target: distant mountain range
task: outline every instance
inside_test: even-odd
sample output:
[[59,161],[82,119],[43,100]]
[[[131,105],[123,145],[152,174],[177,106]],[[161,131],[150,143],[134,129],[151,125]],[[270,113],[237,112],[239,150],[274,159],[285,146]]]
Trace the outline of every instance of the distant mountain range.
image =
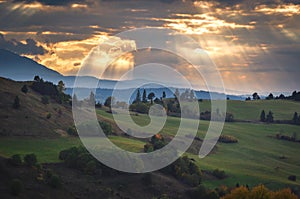
[[[67,88],[67,93],[71,94],[75,82],[76,76],[65,76],[34,61],[34,60],[27,58],[6,50],[0,49],[0,76],[11,79],[17,81],[30,81],[34,79],[34,76],[38,75],[45,80],[57,83],[61,80],[64,82]],[[110,80],[100,80],[94,77],[88,76],[82,76],[76,79],[80,82],[80,87],[85,88],[91,88],[90,84],[91,85],[96,85],[97,88],[96,97],[101,103],[107,97],[111,95],[114,88],[118,81]],[[158,86],[151,86],[147,85],[149,86],[145,86],[147,93],[154,92],[157,97],[161,96],[163,91],[165,91],[168,97],[173,96],[172,92],[176,88],[164,89]],[[144,80],[127,80],[121,82],[121,89],[124,89],[124,93],[128,89],[134,92],[136,85],[140,85]],[[206,91],[195,91],[197,98],[202,99],[210,99],[210,94]],[[241,100],[245,99],[245,96],[227,95],[230,99],[235,100]],[[225,94],[219,93],[213,93],[217,98],[222,96]],[[184,91],[184,89],[180,89],[180,93]],[[89,89],[83,89],[87,91]]]

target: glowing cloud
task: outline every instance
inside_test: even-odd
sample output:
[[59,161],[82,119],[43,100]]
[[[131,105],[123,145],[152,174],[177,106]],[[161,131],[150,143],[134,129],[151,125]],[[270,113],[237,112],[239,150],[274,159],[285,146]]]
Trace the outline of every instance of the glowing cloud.
[[258,12],[265,13],[263,14],[270,15],[277,14],[281,14],[285,16],[290,17],[296,15],[300,15],[300,5],[288,4],[284,4],[282,5],[277,5],[276,7],[272,7],[265,5],[260,5],[256,7],[255,6],[255,11]]
[[[111,36],[106,38],[99,42],[99,45],[93,48],[83,62],[83,66],[81,73],[87,75],[104,78],[115,79],[119,79],[121,75],[128,70],[134,67],[134,62],[133,55],[130,53],[124,54],[124,52],[131,51],[136,51],[136,45],[135,41],[131,40],[122,40],[120,37]],[[110,62],[111,60],[115,60],[111,63]]]

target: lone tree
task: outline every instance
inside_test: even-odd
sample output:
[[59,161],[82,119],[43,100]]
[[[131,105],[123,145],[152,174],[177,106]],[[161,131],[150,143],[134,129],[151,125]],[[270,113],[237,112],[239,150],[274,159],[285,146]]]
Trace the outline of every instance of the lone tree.
[[137,103],[141,102],[141,98],[140,91],[138,88],[136,97],[135,102]]
[[273,112],[271,111],[269,111],[268,116],[267,114],[266,122],[271,123],[274,121]]
[[272,93],[271,92],[268,96],[268,97],[265,98],[268,100],[274,99],[274,97]]
[[178,97],[180,97],[180,93],[178,89],[176,89],[174,94],[175,100],[178,100]]
[[192,101],[195,97],[194,91],[192,90],[190,90],[190,95],[189,96]]
[[93,106],[95,106],[96,103],[95,98],[95,94],[92,92],[91,92],[88,100],[90,105]]
[[279,99],[285,99],[285,96],[282,94],[280,94],[278,98]]
[[267,121],[266,120],[265,111],[263,109],[260,116],[260,121],[263,122]]
[[155,96],[155,95],[152,91],[150,94],[149,92],[148,98],[151,102],[152,105],[153,103],[153,99]]
[[162,98],[166,98],[166,94],[165,91],[163,91],[162,96]]
[[115,98],[111,96],[107,98],[104,103],[104,106],[111,108],[111,106],[114,104]]
[[260,98],[260,97],[256,91],[254,94],[253,92],[252,98],[253,96],[253,100],[259,100]]
[[18,109],[20,108],[20,100],[18,96],[16,96],[14,100],[13,107],[13,108]]
[[57,87],[57,88],[59,92],[59,93],[63,93],[65,89],[65,83],[64,85],[63,81],[59,81]]
[[41,81],[41,78],[39,76],[35,76],[34,79],[34,81],[39,82]]
[[28,91],[27,85],[23,85],[23,87],[21,89],[22,92],[26,94]]
[[74,94],[72,100],[72,104],[77,105],[78,105],[78,101],[79,102],[76,94]]
[[294,124],[296,124],[300,121],[297,120],[299,120],[298,115],[297,111],[296,113],[295,111],[293,118],[293,120],[292,120]]
[[142,101],[143,103],[147,103],[147,99],[146,90],[145,89],[143,90]]

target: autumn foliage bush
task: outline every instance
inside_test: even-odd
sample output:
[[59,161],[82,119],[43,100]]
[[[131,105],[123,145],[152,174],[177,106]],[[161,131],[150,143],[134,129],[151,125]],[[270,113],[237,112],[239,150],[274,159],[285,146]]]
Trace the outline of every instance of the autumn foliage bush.
[[298,199],[298,197],[294,194],[293,194],[289,188],[276,191],[272,191],[267,188],[263,185],[259,185],[259,186],[254,187],[250,190],[247,188],[243,186],[241,186],[232,190],[229,194],[228,194],[221,198],[223,199]]
[[227,135],[222,135],[220,136],[218,141],[224,143],[237,143],[238,142],[237,138],[233,137],[235,136]]

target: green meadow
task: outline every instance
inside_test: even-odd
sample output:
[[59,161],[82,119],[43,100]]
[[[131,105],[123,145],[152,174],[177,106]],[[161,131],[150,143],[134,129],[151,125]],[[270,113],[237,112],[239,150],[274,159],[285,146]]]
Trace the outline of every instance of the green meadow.
[[[284,124],[244,123],[236,122],[225,124],[222,134],[234,136],[238,139],[238,143],[230,144],[218,143],[216,149],[205,158],[200,159],[197,154],[186,153],[189,157],[194,159],[199,167],[203,170],[207,170],[211,171],[215,169],[224,170],[228,177],[222,180],[214,179],[204,179],[203,183],[208,187],[213,188],[223,184],[234,187],[236,183],[252,186],[259,184],[263,184],[273,189],[289,186],[300,185],[299,180],[295,182],[288,180],[288,176],[293,175],[300,177],[300,142],[293,142],[282,140],[278,140],[275,136],[279,133],[290,136],[296,134],[297,139],[300,140],[300,126]],[[58,162],[58,154],[61,150],[82,144],[78,138],[72,137],[48,138],[10,137],[2,137],[0,140],[0,154],[7,156],[15,154],[22,154],[34,153],[37,155],[39,162]],[[235,118],[245,120],[258,120],[261,110],[274,112],[274,119],[286,120],[291,119],[295,111],[300,112],[300,104],[292,101],[272,100],[262,100],[258,101],[228,101],[228,112],[233,113]],[[110,140],[115,144],[122,148],[130,151],[139,152],[143,151],[144,141],[122,136],[109,136]],[[165,137],[171,138],[176,135],[180,122],[180,118],[172,117],[168,117],[165,125],[161,132]],[[132,114],[132,118],[138,125],[147,125],[150,121],[148,115],[138,114]],[[209,121],[200,121],[197,136],[203,138],[209,125]],[[112,115],[102,110],[96,110],[99,117],[114,124]],[[209,110],[209,101],[204,101],[199,103],[201,111],[206,109]]]

